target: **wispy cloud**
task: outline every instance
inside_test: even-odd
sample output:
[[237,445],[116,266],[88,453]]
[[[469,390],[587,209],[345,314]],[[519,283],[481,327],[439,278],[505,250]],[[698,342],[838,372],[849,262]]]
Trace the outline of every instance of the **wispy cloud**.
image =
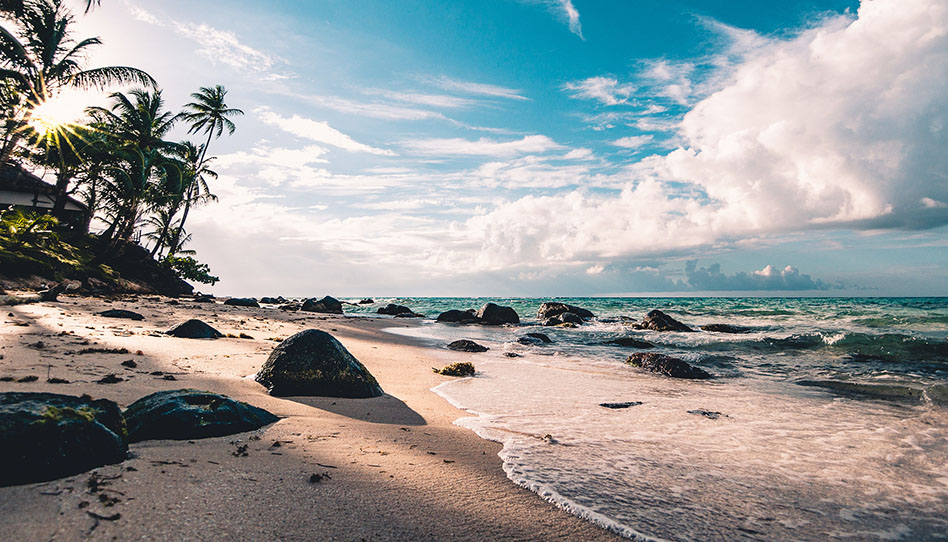
[[363,94],[381,96],[396,101],[440,108],[457,108],[468,107],[476,103],[476,101],[468,98],[442,94],[436,94],[413,92],[404,92],[385,89],[363,89]]
[[454,156],[460,155],[505,157],[528,153],[540,153],[564,148],[548,137],[541,135],[530,135],[518,140],[502,141],[486,138],[481,138],[473,141],[460,138],[424,139],[406,141],[402,145],[407,149],[418,154]]
[[396,155],[392,151],[373,147],[356,141],[349,136],[330,126],[327,122],[308,119],[295,114],[290,117],[284,117],[265,107],[260,107],[254,111],[264,123],[274,126],[294,135],[317,142],[333,146],[348,151],[390,156]]
[[582,39],[584,39],[580,18],[580,14],[572,0],[520,0],[525,3],[544,5],[556,18],[561,20],[567,24],[570,31]]
[[427,77],[422,79],[444,90],[462,93],[462,94],[477,95],[518,100],[528,100],[528,98],[522,95],[520,90],[496,85],[466,81],[455,79],[443,75],[438,77]]
[[649,134],[644,135],[624,137],[611,142],[612,145],[628,149],[637,149],[652,141],[655,137]]
[[573,97],[596,100],[610,106],[626,103],[631,95],[635,92],[637,86],[627,83],[620,83],[615,77],[597,76],[578,81],[568,83],[563,87],[572,93]]

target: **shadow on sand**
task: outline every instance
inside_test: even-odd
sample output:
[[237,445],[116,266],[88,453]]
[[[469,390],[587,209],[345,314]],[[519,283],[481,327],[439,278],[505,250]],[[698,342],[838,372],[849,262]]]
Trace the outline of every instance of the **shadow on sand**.
[[307,396],[281,397],[283,399],[292,401],[354,419],[373,423],[412,426],[428,425],[425,419],[399,399],[393,396],[386,394],[380,397],[359,399]]

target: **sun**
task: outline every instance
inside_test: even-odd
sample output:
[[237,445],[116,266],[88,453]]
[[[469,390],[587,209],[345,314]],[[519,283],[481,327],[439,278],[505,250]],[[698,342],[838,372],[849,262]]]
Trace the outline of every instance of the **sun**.
[[76,95],[63,93],[46,100],[33,109],[29,122],[30,127],[39,134],[46,135],[58,131],[63,127],[74,123],[84,115],[84,110],[87,103]]

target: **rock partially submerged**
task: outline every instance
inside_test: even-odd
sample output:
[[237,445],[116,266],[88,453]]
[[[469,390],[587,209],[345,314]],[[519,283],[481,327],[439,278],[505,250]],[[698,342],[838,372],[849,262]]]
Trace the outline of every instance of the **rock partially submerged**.
[[459,362],[448,365],[441,369],[434,368],[432,369],[435,373],[447,376],[455,376],[459,377],[472,376],[476,373],[475,368],[470,362]]
[[711,332],[738,334],[748,333],[752,331],[751,329],[747,327],[728,324],[714,323],[700,326],[700,330]]
[[300,310],[308,312],[339,314],[343,314],[342,302],[330,296],[326,296],[318,301],[314,298],[306,299],[301,306]]
[[399,317],[420,317],[423,315],[416,314],[409,307],[390,303],[385,306],[378,309],[377,314],[389,315]]
[[649,342],[630,337],[622,337],[607,341],[603,344],[616,346],[646,349],[654,348],[654,344]]
[[694,330],[657,309],[649,312],[641,323],[632,326],[637,329],[645,329],[657,331],[693,332]]
[[561,312],[541,322],[542,326],[562,326],[567,325],[576,326],[584,323],[584,319],[576,313],[570,312]]
[[4,438],[0,449],[0,486],[4,486],[51,480],[79,473],[104,465],[118,463],[124,460],[128,451],[125,424],[117,404],[108,400],[93,400],[88,396],[78,397],[47,393],[10,393],[0,393],[0,434]]
[[225,336],[220,332],[204,322],[197,319],[191,319],[183,323],[173,327],[166,332],[166,334],[180,338],[203,339],[216,339]]
[[543,321],[560,314],[565,313],[570,313],[574,314],[582,319],[594,318],[594,314],[590,310],[575,306],[558,302],[544,302],[539,308],[537,314],[538,320]]
[[553,341],[546,334],[540,333],[530,332],[532,333],[526,333],[525,336],[518,338],[517,341],[519,344],[540,346],[542,345],[551,343]]
[[369,298],[363,298],[356,304],[360,305],[364,305],[373,304],[376,302],[373,299]]
[[259,304],[257,300],[253,298],[230,298],[224,301],[224,305],[259,308]]
[[481,323],[487,325],[494,325],[517,324],[520,322],[519,316],[513,308],[506,306],[502,306],[492,303],[486,303],[477,311],[476,316]]
[[441,313],[436,319],[436,321],[446,323],[470,324],[479,322],[475,309],[469,309],[464,311],[452,309]]
[[271,395],[282,396],[298,395],[360,398],[381,396],[383,392],[375,378],[368,371],[341,343],[328,333],[310,328],[283,340],[273,351],[256,376],[256,381],[267,387]]
[[127,425],[129,442],[162,439],[180,440],[216,437],[254,430],[277,421],[277,417],[263,409],[235,400],[223,395],[191,389],[181,389],[154,393],[137,400],[128,407],[124,414]]
[[446,346],[451,350],[476,353],[488,351],[489,348],[467,339],[462,339],[451,342]]
[[701,368],[693,366],[681,359],[663,354],[649,352],[647,353],[635,353],[630,355],[626,362],[631,365],[637,367],[653,372],[663,374],[670,377],[688,379],[709,379],[713,376]]
[[110,318],[116,318],[129,319],[137,321],[145,320],[142,314],[133,311],[121,309],[110,309],[101,312],[95,313],[99,316]]

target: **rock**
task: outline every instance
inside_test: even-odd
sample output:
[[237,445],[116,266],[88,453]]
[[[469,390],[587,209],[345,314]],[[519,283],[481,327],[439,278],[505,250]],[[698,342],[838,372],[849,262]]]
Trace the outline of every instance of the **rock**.
[[472,376],[475,374],[475,367],[470,362],[459,362],[448,365],[441,369],[433,368],[435,373],[447,376],[459,376],[457,377]]
[[627,401],[629,402],[605,403],[600,403],[599,406],[611,409],[623,409],[644,404],[639,401]]
[[465,324],[478,323],[479,320],[474,309],[469,309],[464,311],[452,309],[442,313],[435,320],[439,322]]
[[122,366],[128,368],[137,368],[137,363],[133,360],[126,360],[121,363]]
[[500,306],[493,303],[486,303],[477,311],[476,315],[482,324],[489,325],[494,325],[517,324],[520,322],[519,316],[513,308],[505,306]]
[[657,331],[668,331],[691,332],[695,330],[667,315],[661,311],[656,309],[649,312],[639,326],[643,329],[647,329]]
[[542,326],[557,326],[565,324],[579,325],[584,323],[583,317],[571,312],[562,312],[564,313],[559,313],[541,322]]
[[197,303],[213,303],[215,300],[215,296],[207,294],[205,295],[198,295],[194,297],[193,301]]
[[47,393],[10,393],[0,393],[0,434],[3,438],[3,444],[0,448],[0,486],[46,481],[73,475],[104,465],[122,462],[127,456],[126,426],[117,404],[108,400],[93,400],[87,396],[79,397]]
[[136,312],[128,310],[118,309],[112,309],[96,313],[99,316],[110,318],[118,318],[129,319],[137,321],[143,320],[144,316]]
[[550,338],[546,334],[540,333],[528,333],[523,337],[518,338],[518,343],[525,345],[542,345],[547,344],[552,342]]
[[700,329],[710,332],[726,333],[737,334],[748,333],[752,331],[751,329],[746,327],[727,324],[708,324],[700,327]]
[[254,430],[277,421],[277,417],[262,409],[219,394],[191,389],[181,389],[153,393],[134,402],[126,409],[124,414],[127,426],[129,442],[163,439],[180,440],[216,437]]
[[273,351],[256,376],[256,381],[267,387],[271,395],[283,396],[294,395],[308,395],[361,398],[379,396],[384,393],[373,376],[340,342],[326,332],[310,329],[296,334],[282,341]]
[[343,310],[341,302],[334,298],[329,296],[327,296],[319,300],[312,298],[305,300],[302,305],[300,310],[308,312],[324,313],[339,314],[343,314]]
[[489,350],[489,348],[478,344],[472,341],[465,339],[454,341],[447,345],[448,348],[455,351],[460,351],[477,353],[478,352],[484,352]]
[[48,289],[39,292],[40,301],[47,302],[58,302],[58,295],[70,290],[74,290],[78,288],[78,285],[70,281],[64,281]]
[[224,305],[236,306],[243,307],[250,307],[259,308],[259,304],[256,299],[252,298],[230,298],[224,301]]
[[173,336],[182,338],[201,339],[215,339],[225,336],[212,327],[200,320],[195,319],[191,319],[168,330],[166,334]]
[[279,309],[285,311],[300,311],[302,306],[300,303],[289,303],[278,306]]
[[649,371],[663,374],[674,378],[695,379],[707,379],[712,378],[712,375],[700,368],[692,366],[683,360],[663,354],[655,353],[635,353],[629,356],[626,362],[631,365],[645,369]]
[[278,305],[283,304],[287,302],[287,300],[281,296],[277,297],[262,297],[259,302],[261,303]]
[[560,314],[569,312],[576,315],[582,319],[594,318],[594,314],[590,311],[579,307],[557,302],[544,302],[539,308],[537,314],[537,319],[543,321]]
[[623,338],[612,339],[602,344],[645,349],[653,348],[654,344],[631,337],[621,337]]
[[689,413],[706,417],[710,419],[715,420],[723,415],[719,412],[715,411],[710,411],[702,409],[697,409],[693,410],[686,411]]
[[376,302],[373,299],[369,298],[363,298],[356,304],[360,305],[364,305],[373,304]]
[[119,383],[124,381],[124,378],[119,377],[115,374],[109,374],[96,381],[96,383],[101,384],[114,384]]
[[522,357],[520,355],[520,354],[513,352],[504,352],[504,356],[510,358]]
[[378,309],[377,312],[379,314],[395,316],[402,314],[414,314],[412,310],[405,306],[393,304],[391,303],[387,305]]

